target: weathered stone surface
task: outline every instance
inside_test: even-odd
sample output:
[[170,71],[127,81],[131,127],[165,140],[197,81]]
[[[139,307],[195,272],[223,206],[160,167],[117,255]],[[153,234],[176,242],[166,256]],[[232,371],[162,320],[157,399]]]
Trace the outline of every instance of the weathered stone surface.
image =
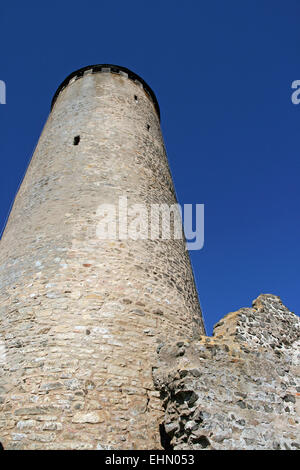
[[273,295],[261,295],[253,302],[253,308],[245,308],[229,314],[218,323],[211,338],[204,336],[199,340],[167,343],[159,349],[159,360],[153,370],[154,380],[164,402],[165,414],[163,424],[166,435],[165,442],[176,449],[300,449],[300,348],[300,318],[283,306],[279,298]]
[[[17,196],[0,244],[0,399],[1,427],[0,440],[6,448],[91,448],[96,449],[98,445],[122,449],[160,448],[159,424],[163,412],[159,398],[151,393],[155,391],[151,373],[157,346],[170,335],[177,338],[203,333],[201,313],[188,254],[182,240],[102,240],[97,238],[98,208],[101,203],[119,204],[119,196],[127,196],[128,204],[175,203],[176,198],[162,138],[159,118],[154,105],[147,92],[131,79],[114,73],[88,73],[73,81],[61,91],[46,124],[23,182]],[[81,136],[78,145],[74,145],[75,136]]]
[[91,412],[89,413],[76,413],[73,418],[72,421],[74,423],[95,423],[93,424],[99,423],[104,421],[104,419],[101,414],[102,413],[96,412]]

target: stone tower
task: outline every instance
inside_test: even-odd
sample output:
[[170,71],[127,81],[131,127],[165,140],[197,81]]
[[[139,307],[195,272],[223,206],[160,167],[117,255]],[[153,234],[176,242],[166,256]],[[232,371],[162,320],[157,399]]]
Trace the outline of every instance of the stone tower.
[[161,447],[159,428],[162,412],[159,396],[153,385],[152,370],[157,350],[168,340],[190,338],[205,333],[189,258],[183,240],[120,239],[106,240],[97,238],[98,208],[101,203],[117,204],[120,196],[127,196],[128,203],[175,203],[176,199],[160,128],[159,107],[153,92],[145,82],[134,73],[122,67],[109,65],[87,66],[71,74],[58,89],[53,100],[52,109],[23,182],[17,195],[0,244],[0,310],[1,370],[0,396],[1,418],[0,439],[5,449],[156,449]]

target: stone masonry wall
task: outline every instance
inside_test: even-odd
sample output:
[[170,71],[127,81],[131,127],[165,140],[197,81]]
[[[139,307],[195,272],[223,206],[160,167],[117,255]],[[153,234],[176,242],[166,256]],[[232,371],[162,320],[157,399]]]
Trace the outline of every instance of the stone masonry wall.
[[[262,295],[249,307],[229,314],[217,324],[212,337],[206,337],[189,258],[182,240],[101,240],[96,235],[99,203],[118,204],[119,196],[127,196],[128,204],[175,203],[176,199],[162,138],[156,104],[140,83],[128,78],[125,73],[99,72],[91,69],[70,80],[58,95],[16,199],[0,244],[0,441],[6,449],[158,449],[162,446],[168,449],[300,449],[299,413],[300,388],[299,375],[300,320],[273,295]],[[81,136],[77,146],[73,144],[75,136]]]
[[[0,439],[5,449],[88,449],[105,448],[128,449],[160,448],[159,424],[163,412],[158,392],[154,388],[151,371],[156,357],[157,345],[169,338],[192,337],[204,331],[200,309],[189,258],[182,240],[101,240],[95,235],[99,220],[97,209],[101,203],[118,204],[119,196],[128,196],[128,203],[175,203],[176,199],[164,147],[159,120],[154,104],[141,86],[123,75],[88,70],[78,79],[74,78],[59,94],[42,134],[25,178],[16,199],[0,244],[0,338],[1,342],[0,401]],[[75,136],[81,136],[78,145],[74,145]]]
[[202,336],[199,340],[174,342],[162,345],[159,351],[159,359],[153,371],[154,380],[164,402],[165,414],[162,426],[166,448],[183,449],[249,450],[258,449],[300,449],[300,318],[283,306],[279,298],[273,295],[261,295],[253,303],[253,308],[243,308],[224,317],[215,327],[213,337]]

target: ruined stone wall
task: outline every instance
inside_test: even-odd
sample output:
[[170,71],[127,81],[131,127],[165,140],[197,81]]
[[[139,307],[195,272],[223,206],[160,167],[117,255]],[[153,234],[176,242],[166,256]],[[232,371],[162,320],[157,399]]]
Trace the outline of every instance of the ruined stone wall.
[[[155,390],[151,373],[158,345],[168,338],[189,338],[204,332],[198,300],[188,255],[182,240],[100,240],[96,235],[98,206],[102,203],[118,203],[119,196],[128,196],[128,203],[175,203],[176,199],[164,147],[157,110],[143,87],[123,74],[86,71],[80,78],[74,77],[58,96],[15,202],[0,244],[0,334],[2,350],[0,380],[0,440],[6,449],[93,449],[100,448],[131,449],[160,448],[159,424],[162,414],[159,392]],[[81,136],[78,145],[74,145],[75,136]]]
[[283,306],[279,298],[272,295],[261,295],[253,302],[253,308],[245,308],[227,315],[216,325],[212,337],[203,336],[197,341],[168,342],[159,349],[159,358],[153,373],[156,385],[164,402],[165,414],[163,423],[165,447],[169,449],[214,449],[218,450],[265,449],[300,449],[300,318]]

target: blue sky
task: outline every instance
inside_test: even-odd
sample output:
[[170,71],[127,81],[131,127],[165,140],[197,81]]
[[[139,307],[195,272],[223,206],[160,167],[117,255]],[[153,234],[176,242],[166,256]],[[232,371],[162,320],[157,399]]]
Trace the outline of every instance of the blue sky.
[[4,225],[11,203],[48,115],[52,97],[57,87],[69,73],[83,66],[95,63],[114,63],[128,67],[144,78],[155,91],[161,108],[162,126],[171,169],[180,203],[205,203],[205,245],[202,250],[190,252],[198,290],[208,332],[223,315],[251,303],[260,293],[276,293],[292,311],[300,312],[299,280],[300,230],[299,210],[300,202],[299,180],[300,170],[299,146],[300,105],[296,106],[291,103],[291,82],[300,78],[299,48],[300,44],[300,4],[298,0],[222,1],[110,1],[54,1],[48,2],[2,2],[0,9],[0,78],[7,84],[7,105],[0,105],[0,232]]

